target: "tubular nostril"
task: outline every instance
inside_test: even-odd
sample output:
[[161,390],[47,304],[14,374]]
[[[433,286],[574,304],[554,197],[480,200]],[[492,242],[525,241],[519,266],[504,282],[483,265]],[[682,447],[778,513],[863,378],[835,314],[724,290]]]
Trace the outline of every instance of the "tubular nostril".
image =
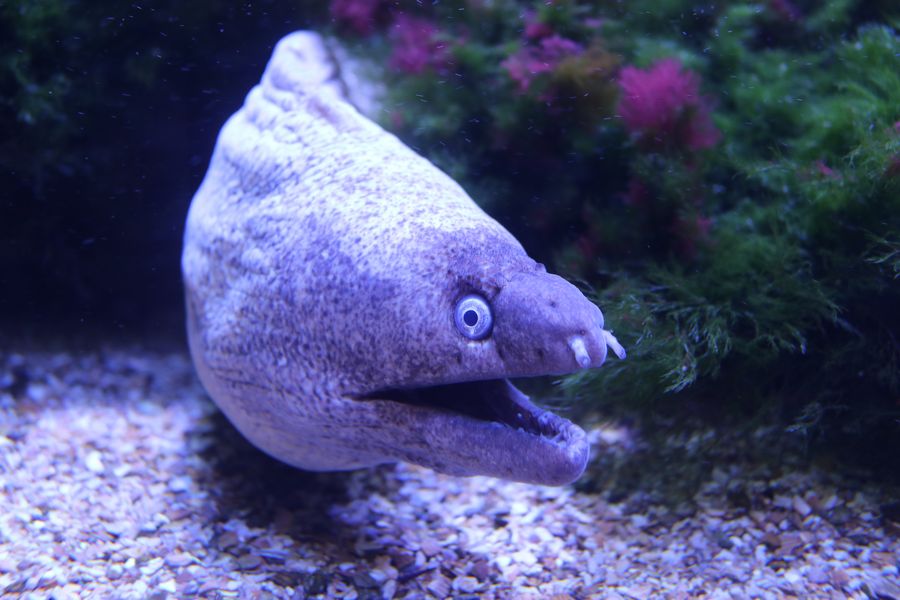
[[602,330],[602,334],[604,338],[604,343],[609,346],[619,359],[624,359],[626,356],[626,352],[624,348],[613,335],[612,333],[606,330]]
[[583,368],[588,368],[591,364],[591,358],[586,347],[583,336],[572,336],[568,342],[570,348],[573,352],[577,363]]

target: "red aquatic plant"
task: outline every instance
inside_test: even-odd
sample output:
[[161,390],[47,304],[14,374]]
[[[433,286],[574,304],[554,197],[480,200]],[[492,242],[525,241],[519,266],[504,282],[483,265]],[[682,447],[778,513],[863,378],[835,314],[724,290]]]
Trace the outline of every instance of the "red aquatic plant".
[[886,178],[900,178],[900,154],[895,154],[897,155],[892,156],[888,163],[884,174]]
[[383,4],[383,0],[331,0],[330,7],[331,16],[338,25],[345,27],[360,35],[368,35],[375,29],[378,13]]
[[712,219],[699,214],[676,216],[671,226],[675,239],[677,252],[682,258],[690,260],[696,258],[700,246],[709,243]]
[[[894,154],[891,158],[885,171],[885,177],[889,178],[900,177],[900,154]],[[900,134],[900,121],[896,121],[893,125],[893,128],[896,133]]]
[[824,160],[820,159],[814,163],[815,168],[819,175],[829,178],[834,179],[839,179],[840,175],[827,165]]
[[534,79],[540,75],[554,70],[564,59],[581,54],[584,47],[572,40],[556,35],[551,36],[540,39],[536,45],[525,46],[502,62],[501,66],[506,70],[512,80],[516,82],[520,93],[524,93],[528,91]]
[[419,74],[429,69],[446,67],[451,60],[451,56],[447,42],[441,38],[441,33],[438,27],[432,22],[425,19],[403,15],[399,15],[390,26],[390,38],[393,43],[393,49],[390,59],[390,66],[399,71],[410,74]]
[[790,0],[769,0],[768,4],[771,11],[781,19],[791,22],[799,21],[802,17],[802,14],[798,7]]
[[721,137],[712,120],[710,102],[699,94],[699,76],[684,68],[678,59],[662,59],[647,69],[628,67],[622,69],[619,78],[621,97],[618,111],[629,131],[636,136],[641,145],[655,149],[672,148],[696,151],[714,146]]
[[551,26],[541,21],[534,11],[529,11],[525,16],[525,25],[523,33],[524,37],[530,40],[537,40],[552,36],[554,32]]
[[705,214],[706,195],[700,181],[685,182],[687,192],[685,197],[672,198],[665,188],[644,180],[639,176],[631,175],[620,199],[644,232],[644,238],[654,238],[657,248],[667,248],[680,258],[689,261],[695,259],[702,248],[707,247],[711,240],[712,219]]
[[631,177],[628,182],[626,190],[623,196],[623,200],[626,205],[638,208],[646,207],[650,199],[650,191],[647,185],[639,178]]

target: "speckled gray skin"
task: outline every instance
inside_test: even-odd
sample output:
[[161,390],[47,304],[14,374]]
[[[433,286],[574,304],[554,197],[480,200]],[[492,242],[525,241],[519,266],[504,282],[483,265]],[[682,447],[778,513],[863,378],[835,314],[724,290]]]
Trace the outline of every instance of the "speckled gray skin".
[[[481,474],[543,484],[565,484],[582,473],[590,450],[583,431],[571,422],[536,407],[505,378],[566,373],[603,364],[609,347],[622,350],[603,326],[602,313],[573,286],[529,258],[517,240],[479,208],[454,181],[362,115],[347,102],[325,44],[317,35],[300,31],[280,41],[262,79],[222,129],[206,176],[193,200],[187,220],[182,261],[191,352],[204,387],[239,430],[258,447],[291,465],[314,470],[350,469],[401,460],[460,475]],[[492,308],[494,329],[486,339],[474,341],[461,335],[453,321],[456,302],[470,292],[483,296]]]

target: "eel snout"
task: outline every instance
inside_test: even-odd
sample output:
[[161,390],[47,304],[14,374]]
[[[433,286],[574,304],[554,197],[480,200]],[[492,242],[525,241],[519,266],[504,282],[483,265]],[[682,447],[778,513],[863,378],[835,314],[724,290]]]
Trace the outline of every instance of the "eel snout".
[[555,275],[544,273],[527,273],[515,278],[504,287],[495,299],[496,327],[494,335],[498,350],[505,365],[507,377],[523,377],[566,374],[584,369],[599,367],[605,362],[609,348],[620,358],[624,358],[626,352],[611,333],[604,329],[604,317],[599,308],[588,300],[574,285]]

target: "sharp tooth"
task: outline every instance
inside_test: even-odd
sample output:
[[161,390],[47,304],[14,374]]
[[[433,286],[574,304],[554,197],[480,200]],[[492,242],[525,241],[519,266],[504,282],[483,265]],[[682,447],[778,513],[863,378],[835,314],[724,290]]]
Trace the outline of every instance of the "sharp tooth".
[[617,340],[612,333],[606,330],[601,330],[606,343],[609,347],[616,355],[620,359],[624,359],[626,356],[626,352],[624,348]]
[[580,336],[574,336],[569,339],[569,345],[575,356],[577,363],[583,368],[588,368],[591,363],[591,358],[585,346],[584,339]]

